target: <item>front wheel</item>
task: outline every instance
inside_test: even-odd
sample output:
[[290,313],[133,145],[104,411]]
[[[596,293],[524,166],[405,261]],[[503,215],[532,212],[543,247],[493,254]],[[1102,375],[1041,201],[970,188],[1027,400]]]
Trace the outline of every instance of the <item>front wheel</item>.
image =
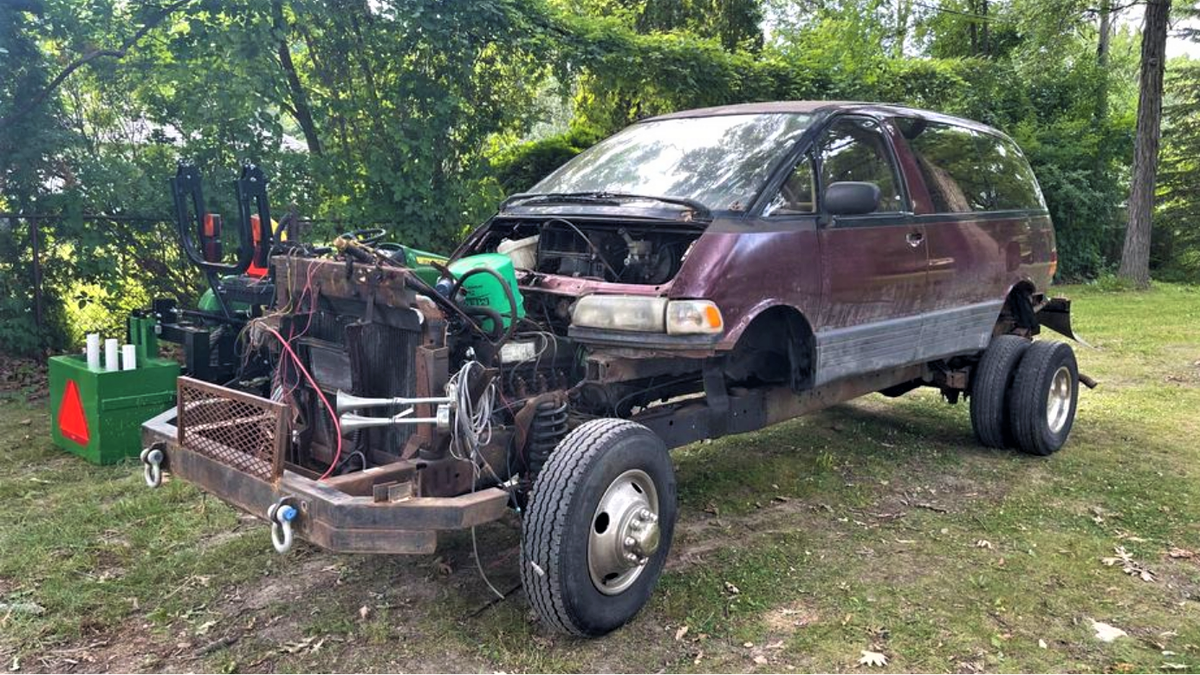
[[559,630],[581,636],[601,636],[629,622],[648,600],[661,573],[671,543],[676,515],[676,483],[669,455],[661,439],[643,425],[621,419],[600,419],[588,421],[568,434],[552,453],[534,483],[523,525],[521,579],[531,605],[542,621]]

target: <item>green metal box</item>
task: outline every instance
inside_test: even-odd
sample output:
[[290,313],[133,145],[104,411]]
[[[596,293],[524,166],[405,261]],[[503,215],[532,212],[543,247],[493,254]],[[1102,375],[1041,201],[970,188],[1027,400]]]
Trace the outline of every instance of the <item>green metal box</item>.
[[143,422],[173,405],[176,393],[176,380],[180,374],[180,366],[176,362],[158,358],[139,358],[139,365],[135,370],[115,371],[90,370],[83,355],[53,356],[49,361],[49,376],[52,438],[55,445],[97,464],[110,464],[141,454],[140,429]]

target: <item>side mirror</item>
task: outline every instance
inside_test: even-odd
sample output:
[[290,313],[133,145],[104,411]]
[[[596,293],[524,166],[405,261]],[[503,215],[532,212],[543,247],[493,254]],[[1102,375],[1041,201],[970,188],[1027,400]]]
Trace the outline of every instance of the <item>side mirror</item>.
[[831,183],[825,191],[824,200],[825,211],[833,215],[859,215],[872,213],[878,209],[881,199],[881,190],[876,184],[867,182],[849,181]]

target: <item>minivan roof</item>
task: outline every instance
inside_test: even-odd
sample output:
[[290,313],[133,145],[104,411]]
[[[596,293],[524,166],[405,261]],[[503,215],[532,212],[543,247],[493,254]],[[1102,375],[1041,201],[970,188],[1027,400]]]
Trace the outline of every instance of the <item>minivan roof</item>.
[[648,121],[746,114],[793,113],[840,113],[851,112],[880,117],[908,117],[950,123],[1006,137],[1003,133],[987,125],[967,119],[930,111],[896,105],[866,102],[805,100],[801,101],[780,101],[737,104],[686,110],[653,117],[641,121]]

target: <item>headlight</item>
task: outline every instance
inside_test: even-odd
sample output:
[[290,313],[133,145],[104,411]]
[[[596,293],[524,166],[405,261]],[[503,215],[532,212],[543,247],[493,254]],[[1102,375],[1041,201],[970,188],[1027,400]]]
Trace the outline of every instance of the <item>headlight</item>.
[[718,334],[723,331],[723,318],[716,304],[706,300],[668,300],[664,298],[635,296],[603,295],[590,295],[577,300],[572,313],[572,324],[581,327],[619,331],[667,333],[671,335]]
[[668,303],[666,313],[666,329],[668,334],[675,335],[700,334],[720,334],[723,330],[723,318],[718,307],[713,302],[706,300],[675,300]]
[[576,326],[610,330],[646,332],[665,332],[665,312],[668,300],[664,298],[610,295],[588,295],[578,300],[572,312],[572,324]]

